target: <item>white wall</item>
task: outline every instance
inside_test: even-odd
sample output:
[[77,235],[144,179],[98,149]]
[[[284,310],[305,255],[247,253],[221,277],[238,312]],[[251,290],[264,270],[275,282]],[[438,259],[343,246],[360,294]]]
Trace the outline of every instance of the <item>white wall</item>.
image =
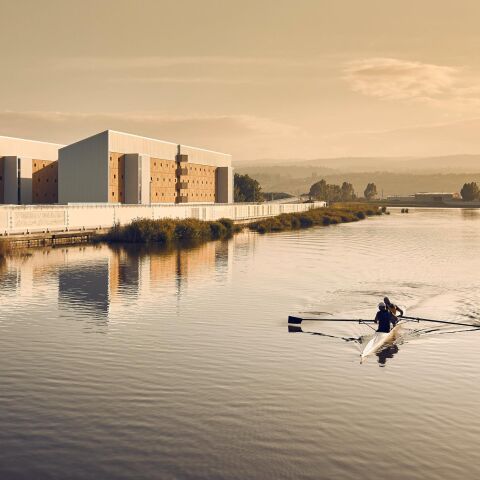
[[63,145],[16,138],[0,136],[0,156],[25,156],[31,158],[45,160],[51,160],[53,161],[58,159],[58,150],[63,147]]
[[59,150],[58,180],[59,198],[59,204],[65,204],[71,202],[108,202],[108,171],[109,159],[108,130],[70,145]]
[[18,160],[20,168],[20,204],[33,204],[32,195],[32,159],[21,156]]
[[233,167],[218,167],[216,173],[216,201],[220,203],[233,203],[234,200],[233,195],[234,184],[233,181]]
[[0,206],[0,234],[16,234],[30,232],[77,230],[99,228],[108,228],[117,223],[126,224],[137,218],[148,218],[152,219],[171,218],[181,219],[188,218],[194,218],[202,220],[216,220],[220,218],[229,218],[236,221],[244,221],[287,213],[301,212],[324,206],[324,202],[297,204],[267,204],[199,205],[192,204],[176,205],[157,205],[153,206],[106,204],[90,205],[26,206]]
[[18,156],[8,156],[4,158],[4,204],[18,204]]
[[188,155],[188,162],[214,166],[220,167],[231,166],[232,159],[231,155],[198,148],[180,145],[180,154]]
[[136,153],[145,154],[151,157],[159,158],[167,160],[174,160],[177,153],[177,144],[135,135],[110,130],[107,132],[109,140],[109,148],[111,152],[124,153]]

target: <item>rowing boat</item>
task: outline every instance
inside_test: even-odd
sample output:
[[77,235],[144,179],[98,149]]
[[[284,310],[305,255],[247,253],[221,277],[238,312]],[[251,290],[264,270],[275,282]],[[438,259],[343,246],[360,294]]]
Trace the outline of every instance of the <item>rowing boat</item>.
[[405,322],[400,320],[394,328],[389,332],[376,332],[375,334],[366,345],[361,354],[361,360],[365,359],[368,356],[382,349],[386,344],[393,343],[400,333],[402,326]]

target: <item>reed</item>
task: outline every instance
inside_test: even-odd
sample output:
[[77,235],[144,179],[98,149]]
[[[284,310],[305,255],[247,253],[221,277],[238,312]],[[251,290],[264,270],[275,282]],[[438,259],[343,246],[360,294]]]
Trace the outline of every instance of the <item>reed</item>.
[[189,242],[199,242],[213,240],[223,239],[231,237],[237,229],[232,220],[228,219],[220,219],[217,221],[205,221],[190,218],[181,220],[167,219],[152,220],[150,219],[138,219],[124,226],[116,225],[110,229],[108,233],[98,239],[110,243],[122,243],[167,244]]
[[355,222],[364,219],[369,216],[380,215],[387,212],[371,204],[345,203],[343,204],[336,204],[330,207],[313,209],[306,212],[283,214],[279,216],[268,218],[254,222],[249,225],[249,229],[262,234],[270,232],[275,232],[307,228],[315,226],[327,226],[342,223]]

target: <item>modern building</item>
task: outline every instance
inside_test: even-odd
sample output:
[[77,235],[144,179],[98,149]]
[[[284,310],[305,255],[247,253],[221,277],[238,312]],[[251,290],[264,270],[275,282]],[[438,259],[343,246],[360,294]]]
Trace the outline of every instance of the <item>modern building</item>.
[[56,144],[0,136],[0,204],[105,203],[138,204],[187,203],[233,203],[233,174],[230,155],[115,131],[107,130],[67,146]]
[[0,136],[0,203],[11,204],[49,204],[58,202],[58,151],[64,145]]
[[59,149],[59,160],[58,179],[59,191],[58,200],[61,204],[85,202],[94,203],[152,204],[161,203],[233,203],[233,174],[230,155],[115,131],[108,130]]

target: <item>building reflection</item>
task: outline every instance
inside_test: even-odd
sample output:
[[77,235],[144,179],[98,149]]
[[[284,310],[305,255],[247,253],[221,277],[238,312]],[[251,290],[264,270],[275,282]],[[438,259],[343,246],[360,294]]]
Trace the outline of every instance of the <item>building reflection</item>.
[[74,246],[32,250],[28,255],[8,257],[0,267],[0,288],[2,292],[0,306],[6,306],[10,300],[18,305],[26,296],[45,295],[51,296],[51,302],[58,302],[58,308],[67,312],[70,318],[73,314],[107,324],[113,307],[115,313],[136,302],[146,301],[160,294],[164,296],[176,296],[189,284],[207,284],[221,277],[223,282],[230,273],[233,241],[217,241],[180,249],[142,248],[137,245],[129,247],[87,246]]

